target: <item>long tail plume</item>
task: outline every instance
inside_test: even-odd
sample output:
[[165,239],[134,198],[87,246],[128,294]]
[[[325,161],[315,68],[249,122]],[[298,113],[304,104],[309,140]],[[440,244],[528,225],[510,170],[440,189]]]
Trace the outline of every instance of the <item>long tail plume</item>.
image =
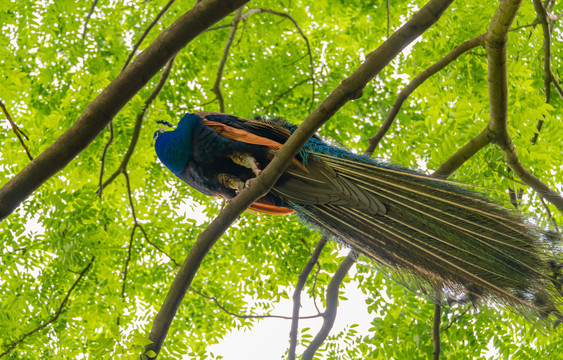
[[532,225],[527,225],[519,215],[489,201],[483,196],[447,181],[433,178],[405,169],[394,167],[372,160],[342,152],[335,154],[325,150],[311,149],[309,155],[319,159],[339,176],[348,180],[364,191],[366,195],[375,197],[385,204],[386,210],[384,214],[370,214],[358,208],[338,204],[310,205],[302,206],[297,209],[306,220],[318,226],[362,253],[386,266],[412,275],[428,283],[442,285],[453,291],[468,294],[471,299],[495,300],[544,317],[550,313],[561,319],[558,309],[561,301],[561,283],[558,264],[545,233]]

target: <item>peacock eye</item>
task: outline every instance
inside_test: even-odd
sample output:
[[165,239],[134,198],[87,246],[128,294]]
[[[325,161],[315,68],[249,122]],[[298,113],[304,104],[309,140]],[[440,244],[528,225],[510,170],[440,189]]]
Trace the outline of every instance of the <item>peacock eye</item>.
[[162,130],[159,130],[155,131],[155,132],[153,136],[153,139],[155,142],[160,135],[161,134],[165,132]]

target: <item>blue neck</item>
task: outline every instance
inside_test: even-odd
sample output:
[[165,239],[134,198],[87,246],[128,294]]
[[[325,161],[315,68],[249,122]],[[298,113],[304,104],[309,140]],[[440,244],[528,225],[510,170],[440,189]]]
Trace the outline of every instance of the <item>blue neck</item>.
[[192,133],[193,127],[202,122],[198,115],[187,113],[180,121],[176,129],[172,131],[165,132],[159,135],[155,142],[155,148],[157,155],[163,164],[175,174],[179,175],[183,172],[192,156]]

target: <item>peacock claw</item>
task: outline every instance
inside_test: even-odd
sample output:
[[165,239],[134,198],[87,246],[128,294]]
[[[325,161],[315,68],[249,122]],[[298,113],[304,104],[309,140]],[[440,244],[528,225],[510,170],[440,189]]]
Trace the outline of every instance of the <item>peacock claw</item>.
[[257,176],[261,173],[259,166],[259,164],[255,158],[251,155],[247,153],[239,152],[233,152],[229,156],[234,163],[241,166],[251,169],[253,173]]
[[225,173],[221,173],[217,175],[217,178],[220,184],[221,184],[227,188],[235,190],[237,194],[244,189],[245,185],[245,183],[241,180],[235,176]]

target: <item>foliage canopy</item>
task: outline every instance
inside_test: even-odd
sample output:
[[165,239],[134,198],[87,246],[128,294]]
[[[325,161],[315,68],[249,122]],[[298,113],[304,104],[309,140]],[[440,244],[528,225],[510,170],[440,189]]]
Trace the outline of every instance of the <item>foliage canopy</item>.
[[[106,130],[71,163],[42,186],[0,225],[0,352],[7,358],[109,358],[142,353],[154,318],[181,263],[197,237],[221,209],[222,203],[188,188],[157,162],[152,139],[158,119],[175,124],[184,113],[195,110],[220,111],[220,102],[213,90],[234,19],[233,13],[177,54],[167,76],[156,75],[114,118],[112,131]],[[0,100],[23,133],[22,140],[35,158],[69,128],[96,96],[119,74],[134,46],[168,1],[91,1],[0,1]],[[247,117],[276,114],[298,124],[340,83],[362,63],[366,57],[427,2],[414,0],[391,2],[387,11],[385,1],[269,1],[246,4],[218,84],[226,113]],[[165,358],[210,358],[208,347],[232,329],[253,326],[255,319],[234,317],[225,311],[238,314],[268,314],[278,299],[291,297],[286,287],[294,286],[320,236],[293,217],[258,216],[245,213],[207,254],[176,316],[161,353]],[[406,101],[374,154],[396,164],[433,171],[485,128],[490,118],[487,55],[483,46],[475,46],[416,88]],[[544,32],[532,0],[522,2],[507,40],[508,130],[521,163],[555,192],[562,194],[563,160],[562,92],[544,84],[545,64]],[[462,43],[487,32],[499,3],[482,0],[453,3],[439,20],[370,82],[359,99],[349,102],[326,123],[319,134],[358,152],[363,152],[389,112],[398,94],[410,81]],[[364,258],[359,260],[354,277],[348,278],[362,290],[373,318],[370,334],[357,334],[353,328],[327,339],[317,355],[327,359],[427,359],[432,353],[433,303],[417,289],[408,290]],[[541,327],[504,308],[452,304],[442,301],[442,356],[453,360],[482,357],[492,339],[497,352],[494,358],[562,358],[563,336],[557,331],[541,332]],[[507,188],[518,197],[518,208],[545,229],[563,221],[563,214],[510,172],[498,147],[490,143],[465,162],[451,177],[484,190],[497,201],[511,208]],[[31,160],[8,122],[3,121],[0,136],[0,184],[5,184]],[[329,243],[319,257],[320,272],[306,281],[304,290],[325,304],[327,284],[342,261],[338,244]],[[166,27],[193,5],[193,1],[176,0],[172,3],[142,42],[137,53],[147,47]],[[547,16],[552,29],[550,64],[554,82],[562,78],[563,47],[559,23]],[[549,15],[563,12],[563,5],[545,1]],[[145,104],[161,79],[166,82],[152,103]],[[300,332],[299,342],[306,347],[312,330]],[[382,288],[395,300],[391,305],[379,294]],[[203,220],[190,219],[191,213],[202,213]],[[126,155],[135,137],[132,155]],[[107,182],[100,197],[99,187]]]

